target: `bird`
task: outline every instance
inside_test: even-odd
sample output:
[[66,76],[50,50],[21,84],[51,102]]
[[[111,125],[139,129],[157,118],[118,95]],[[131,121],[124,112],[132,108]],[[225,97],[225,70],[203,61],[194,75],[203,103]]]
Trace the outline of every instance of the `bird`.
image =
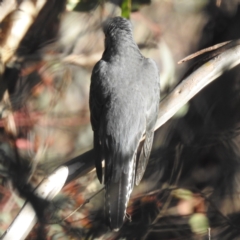
[[[134,40],[133,35],[132,23],[127,19],[120,17],[114,17],[106,20],[103,26],[103,31],[105,35],[105,49],[101,59],[97,62],[92,71],[90,87],[90,95],[89,99],[90,117],[93,133],[93,145],[96,171],[99,181],[105,185],[105,210],[106,222],[111,230],[118,231],[122,226],[125,219],[127,206],[134,186],[139,184],[142,178],[146,168],[152,147],[154,132],[154,127],[157,119],[160,99],[160,77],[157,65],[152,59],[143,56]],[[144,143],[140,145],[141,140],[145,135],[145,139]],[[105,166],[101,165],[104,160]],[[139,148],[140,154],[137,154]]]

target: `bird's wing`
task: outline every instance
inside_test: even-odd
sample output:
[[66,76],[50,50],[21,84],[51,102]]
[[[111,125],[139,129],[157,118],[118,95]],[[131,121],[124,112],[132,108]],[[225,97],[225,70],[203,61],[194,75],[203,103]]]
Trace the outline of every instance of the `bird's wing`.
[[103,106],[104,106],[104,98],[102,95],[103,91],[101,90],[102,86],[102,81],[105,74],[106,67],[106,63],[104,61],[100,60],[95,66],[92,72],[90,90],[89,107],[90,105],[90,116],[91,120],[92,128],[94,132],[94,143],[95,161],[95,165],[98,178],[101,183],[102,181],[102,163],[103,157],[101,145],[100,143],[99,132],[101,118]]
[[138,162],[136,173],[136,177],[135,184],[138,186],[143,176],[149,159],[152,147],[154,132],[152,131],[150,131],[146,133],[145,140],[142,147],[141,152],[139,157]]
[[154,127],[157,120],[159,106],[160,98],[160,82],[158,69],[155,62],[154,61],[150,59],[146,59],[146,64],[144,68],[146,75],[144,80],[146,81],[147,78],[148,84],[148,90],[146,93],[147,109],[148,111],[146,115],[146,131],[145,140],[142,147],[138,161],[137,165],[136,174],[135,184],[138,186],[144,174],[150,155],[152,147],[153,140],[154,134]]

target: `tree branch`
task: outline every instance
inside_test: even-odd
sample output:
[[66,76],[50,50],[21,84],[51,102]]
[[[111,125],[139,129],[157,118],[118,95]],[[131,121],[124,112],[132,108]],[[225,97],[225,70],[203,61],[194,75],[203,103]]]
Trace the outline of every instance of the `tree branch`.
[[220,76],[225,72],[233,68],[240,63],[240,45],[239,47],[240,42],[238,39],[237,41],[233,41],[228,44],[228,49],[212,59],[205,63],[187,77],[167,96],[163,99],[160,103],[159,113],[157,122],[155,126],[155,130],[162,126],[166,122],[184,105],[207,85],[216,79]]

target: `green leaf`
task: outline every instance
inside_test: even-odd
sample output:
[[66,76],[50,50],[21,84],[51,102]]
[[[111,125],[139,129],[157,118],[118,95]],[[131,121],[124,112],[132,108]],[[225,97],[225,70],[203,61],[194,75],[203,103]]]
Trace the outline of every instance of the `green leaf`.
[[131,18],[130,17],[131,9],[131,0],[123,0],[122,3],[121,7],[122,11],[122,17],[126,18],[127,19]]
[[189,220],[189,224],[191,227],[192,232],[200,234],[206,233],[208,231],[209,225],[208,219],[205,214],[200,213],[196,213],[192,215]]
[[172,193],[173,196],[179,199],[187,200],[192,199],[193,195],[192,192],[186,189],[184,189],[178,188],[180,189],[173,190]]
[[66,6],[67,6],[67,10],[70,11],[72,11],[76,6],[79,2],[81,0],[68,0]]

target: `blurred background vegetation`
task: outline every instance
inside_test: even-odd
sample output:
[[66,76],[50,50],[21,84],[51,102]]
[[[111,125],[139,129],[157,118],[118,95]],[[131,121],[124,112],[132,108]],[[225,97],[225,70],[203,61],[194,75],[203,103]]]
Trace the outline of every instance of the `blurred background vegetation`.
[[[133,23],[134,37],[143,55],[155,59],[160,71],[161,95],[163,99],[184,77],[195,63],[195,59],[180,65],[176,63],[189,54],[209,46],[226,41],[239,38],[240,15],[239,0],[109,0],[48,0],[25,35],[12,58],[6,64],[0,78],[0,93],[3,98],[1,105],[0,136],[0,235],[4,232],[20,210],[28,196],[20,193],[28,185],[35,186],[58,166],[92,148],[92,132],[89,120],[88,100],[91,71],[96,62],[100,59],[104,49],[104,37],[101,27],[102,22],[112,16],[121,15],[130,19]],[[91,172],[65,186],[60,194],[52,202],[47,204],[43,218],[34,228],[27,239],[149,239],[175,240],[182,239],[240,239],[240,199],[239,195],[240,179],[240,67],[235,67],[200,92],[171,119],[156,131],[151,158],[141,184],[134,189],[127,212],[129,217],[122,229],[116,233],[110,232],[104,224],[103,203],[103,191],[91,198],[102,186],[98,183],[95,172]],[[1,0],[0,5],[0,49],[1,57],[12,24],[22,16],[16,14],[24,0]],[[83,206],[76,212],[66,219],[78,206]],[[11,111],[12,119],[4,116]],[[10,97],[4,95],[6,88]]]

